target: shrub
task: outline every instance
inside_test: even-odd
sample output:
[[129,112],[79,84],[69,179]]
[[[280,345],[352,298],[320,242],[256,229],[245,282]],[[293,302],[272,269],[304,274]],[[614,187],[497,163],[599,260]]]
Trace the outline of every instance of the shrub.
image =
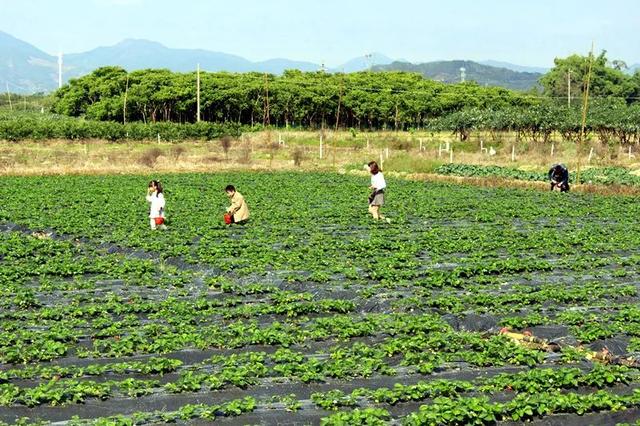
[[301,165],[303,160],[304,160],[305,154],[304,149],[301,147],[296,147],[292,153],[291,155],[295,166],[299,166]]
[[96,121],[53,115],[31,114],[32,113],[0,115],[0,140],[18,141],[23,140],[68,139],[74,140],[91,139],[102,139],[110,141],[133,140],[155,140],[158,136],[167,141],[178,141],[190,139],[205,140],[213,140],[227,135],[238,136],[241,132],[241,126],[231,123],[222,124],[205,122],[190,124],[186,124],[166,122],[150,123],[134,122],[125,124],[111,121]]
[[180,157],[186,150],[183,146],[179,145],[174,145],[171,149],[171,153],[174,160],[177,161],[178,161]]
[[155,167],[158,159],[163,153],[162,149],[157,148],[152,148],[145,151],[139,159],[139,163],[148,167],[151,168]]
[[232,143],[232,139],[228,136],[225,136],[220,139],[221,145],[225,155],[225,159],[228,159],[228,153],[231,147]]

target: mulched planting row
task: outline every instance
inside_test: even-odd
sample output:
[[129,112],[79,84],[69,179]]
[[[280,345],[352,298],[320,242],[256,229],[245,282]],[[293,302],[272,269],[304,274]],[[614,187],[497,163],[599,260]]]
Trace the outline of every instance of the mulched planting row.
[[[277,424],[382,421],[398,424],[411,422],[422,406],[442,403],[439,423],[511,424],[508,419],[483,417],[482,406],[466,405],[466,399],[487,396],[492,405],[530,396],[526,391],[478,391],[449,395],[465,414],[446,413],[446,402],[427,396],[398,403],[363,401],[331,410],[322,409],[314,394],[365,388],[373,390],[433,381],[470,381],[503,373],[516,374],[547,369],[577,368],[585,374],[598,366],[588,355],[606,348],[616,356],[632,356],[640,352],[640,309],[637,310],[640,236],[633,233],[640,208],[629,198],[498,189],[400,181],[390,181],[388,213],[392,224],[372,223],[354,197],[368,183],[360,177],[315,174],[237,173],[225,175],[178,175],[162,177],[175,192],[166,194],[172,209],[167,233],[153,233],[145,228],[145,206],[135,190],[146,176],[58,177],[44,184],[39,178],[2,178],[0,196],[8,200],[0,209],[0,332],[8,344],[0,346],[0,420],[10,423],[27,416],[31,421],[66,422],[74,416],[101,424],[100,418],[123,415],[137,424],[174,422],[198,424],[202,422]],[[541,424],[613,424],[638,418],[634,389],[640,384],[637,374],[621,383],[615,366],[604,366],[612,381],[598,386],[563,386],[559,392],[589,395],[600,391],[627,399],[596,406],[585,400],[585,413],[542,412],[521,418]],[[225,199],[208,193],[201,199],[203,179],[213,188],[231,180],[247,190],[254,215],[247,227],[228,228],[211,220],[211,209],[224,208]],[[53,379],[51,371],[27,378],[1,378],[8,370],[35,367],[95,368],[120,363],[150,363],[157,357],[180,360],[180,366],[166,372],[108,371]],[[561,350],[552,353],[518,344],[499,334],[504,325],[556,343]],[[19,196],[22,187],[34,188],[47,213],[48,225],[38,222],[40,208]],[[91,194],[102,200],[105,182],[112,188],[113,209],[107,211],[91,202]],[[91,383],[114,386],[103,398],[82,394]],[[73,380],[78,385],[73,394],[57,393],[61,386]],[[11,396],[17,387],[22,392],[41,390],[39,395]],[[304,201],[291,198],[290,193],[307,193]],[[112,424],[128,424],[129,420],[113,418]],[[171,386],[184,386],[183,391],[171,393]],[[55,184],[55,198],[45,191]]]

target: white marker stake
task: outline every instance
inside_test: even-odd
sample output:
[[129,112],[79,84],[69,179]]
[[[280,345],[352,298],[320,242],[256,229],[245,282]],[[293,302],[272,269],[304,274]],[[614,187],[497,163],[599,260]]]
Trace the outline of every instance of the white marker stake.
[[449,157],[450,163],[453,163],[453,150],[451,147],[449,150],[449,155],[450,153]]
[[157,143],[160,143],[161,139],[159,132],[157,135]]
[[631,160],[632,156],[631,146],[629,146],[628,150],[628,154],[629,160]]
[[385,148],[385,158],[388,159],[389,157],[389,148],[387,148],[389,147]]
[[592,158],[594,150],[593,147],[591,147],[590,152],[588,158],[588,162],[590,162]]
[[512,153],[511,157],[512,161],[515,161],[515,145],[512,145]]
[[555,146],[554,142],[553,144],[552,142],[551,149],[551,154],[550,154],[552,158],[554,156]]

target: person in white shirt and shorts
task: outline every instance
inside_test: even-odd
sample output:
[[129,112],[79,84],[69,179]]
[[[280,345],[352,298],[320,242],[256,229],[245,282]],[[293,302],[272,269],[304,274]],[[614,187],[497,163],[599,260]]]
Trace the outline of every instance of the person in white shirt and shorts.
[[383,219],[390,223],[390,220],[384,217],[380,212],[381,205],[384,205],[384,192],[387,185],[382,172],[378,165],[375,161],[370,161],[367,166],[371,174],[371,184],[369,188],[373,191],[369,197],[369,206],[368,210],[372,215],[375,220]]

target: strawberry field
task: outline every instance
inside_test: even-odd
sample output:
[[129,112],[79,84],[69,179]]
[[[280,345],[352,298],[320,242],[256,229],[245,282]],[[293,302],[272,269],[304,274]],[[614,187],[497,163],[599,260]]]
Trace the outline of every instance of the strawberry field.
[[[437,174],[467,177],[487,177],[528,181],[532,181],[549,182],[548,171],[529,171],[506,167],[496,166],[488,166],[465,164],[455,164],[451,163],[442,165],[435,169]],[[582,171],[580,183],[607,185],[638,186],[640,183],[640,177],[629,170],[621,167],[602,167],[598,168],[588,168]],[[574,171],[570,178],[570,182],[575,182],[576,176]]]
[[[640,264],[639,203],[632,197],[490,188],[390,179],[384,211],[392,223],[375,223],[367,214],[368,177],[332,173],[239,173],[132,176],[0,177],[0,422],[11,424],[126,425],[141,424],[278,424],[396,424],[407,425],[518,424],[525,421],[548,425],[633,424],[640,415],[640,366],[633,357],[640,352],[640,313],[638,287]],[[168,231],[149,230],[145,192],[149,178],[160,178],[166,191]],[[221,218],[228,201],[222,188],[232,182],[249,202],[252,218],[246,226],[226,227]]]

